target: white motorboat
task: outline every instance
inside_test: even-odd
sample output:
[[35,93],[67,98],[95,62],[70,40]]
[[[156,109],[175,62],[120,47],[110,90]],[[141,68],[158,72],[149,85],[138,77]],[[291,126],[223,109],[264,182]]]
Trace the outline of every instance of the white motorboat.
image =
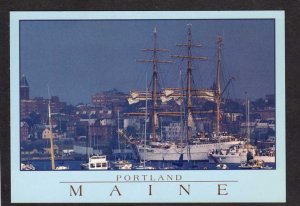
[[69,170],[69,166],[59,165],[61,166],[58,166],[54,169],[57,170]]
[[106,157],[106,155],[93,155],[89,157],[89,162],[87,163],[81,164],[82,169],[91,170],[108,170],[109,168],[109,162]]
[[126,160],[118,160],[114,162],[112,162],[112,163],[115,168],[121,170],[128,170],[132,169],[132,163]]
[[35,167],[31,164],[29,164],[21,163],[21,170],[28,171],[34,171],[35,169]]

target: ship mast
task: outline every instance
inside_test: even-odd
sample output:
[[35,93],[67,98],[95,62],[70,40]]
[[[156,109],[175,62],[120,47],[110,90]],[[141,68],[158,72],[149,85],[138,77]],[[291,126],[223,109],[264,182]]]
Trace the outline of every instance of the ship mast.
[[157,48],[157,31],[156,26],[153,31],[153,49],[142,49],[142,51],[149,51],[153,52],[153,59],[147,60],[136,60],[139,62],[149,62],[153,63],[153,73],[152,78],[153,82],[152,95],[152,134],[153,140],[157,140],[157,138],[156,131],[159,125],[158,124],[158,114],[157,109],[158,111],[157,95],[158,67],[158,63],[173,63],[170,61],[164,61],[158,60],[157,53],[160,52],[169,52],[169,50]]
[[248,98],[247,92],[245,93],[246,95],[246,105],[245,103],[246,109],[246,137],[249,144],[250,142],[250,100]]
[[194,59],[203,60],[207,60],[207,57],[204,57],[192,56],[192,47],[202,47],[202,45],[198,44],[192,44],[192,34],[191,30],[192,26],[191,24],[188,24],[188,32],[187,43],[183,44],[177,44],[177,46],[182,47],[187,47],[187,56],[176,55],[172,55],[172,57],[187,59],[187,84],[186,95],[187,101],[186,105],[187,109],[187,118],[188,124],[187,135],[188,139],[192,137],[192,127],[193,123],[192,116],[192,98],[191,91],[192,71],[192,60]]
[[156,130],[158,127],[157,107],[157,82],[158,76],[157,59],[157,32],[155,27],[153,33],[154,38],[153,50],[153,87],[152,94],[153,108],[152,125],[152,134],[155,141],[156,138]]
[[218,138],[218,140],[220,140],[219,136],[220,132],[220,110],[221,92],[220,74],[221,72],[221,47],[223,44],[223,40],[221,36],[219,36],[218,38],[217,36],[218,52],[218,59],[217,76],[217,82],[216,97],[215,95],[216,101],[216,135]]
[[52,127],[51,116],[51,100],[49,96],[48,108],[49,114],[49,119],[50,135],[50,145],[51,161],[51,166],[52,170],[55,170],[54,154],[54,150],[53,137]]

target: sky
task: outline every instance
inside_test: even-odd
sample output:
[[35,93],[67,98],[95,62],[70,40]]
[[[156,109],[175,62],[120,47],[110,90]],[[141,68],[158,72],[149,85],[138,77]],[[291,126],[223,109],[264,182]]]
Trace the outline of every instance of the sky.
[[194,87],[210,88],[216,78],[217,64],[217,52],[216,37],[222,35],[224,43],[221,56],[222,84],[223,88],[230,77],[236,77],[227,90],[231,98],[245,98],[245,91],[250,99],[256,99],[275,92],[274,21],[270,20],[96,20],[70,21],[20,21],[20,74],[26,75],[30,88],[30,99],[39,96],[48,97],[47,85],[49,85],[51,96],[58,96],[61,100],[71,104],[90,103],[92,95],[98,92],[110,90],[114,88],[127,93],[131,90],[145,90],[147,77],[150,86],[152,67],[151,63],[140,63],[135,60],[152,59],[152,53],[141,51],[142,48],[153,48],[153,30],[156,26],[158,47],[170,50],[170,52],[162,52],[157,56],[161,60],[170,60],[175,63],[159,65],[159,84],[161,88],[180,86],[180,68],[182,68],[184,79],[186,76],[186,62],[181,59],[174,59],[169,55],[187,55],[186,49],[175,45],[187,42],[187,24],[192,24],[192,41],[196,44],[202,44],[202,48],[193,48],[192,55],[197,56],[204,56],[208,58],[204,61],[194,60],[192,66]]

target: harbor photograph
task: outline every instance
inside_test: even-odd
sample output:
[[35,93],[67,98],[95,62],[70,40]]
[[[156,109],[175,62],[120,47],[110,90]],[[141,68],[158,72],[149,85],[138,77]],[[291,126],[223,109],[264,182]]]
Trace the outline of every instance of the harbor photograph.
[[50,171],[68,171],[167,170],[276,170],[276,136],[275,39],[275,19],[184,19],[86,20],[25,20],[19,22],[19,101],[20,109],[19,118],[20,168],[21,172]]

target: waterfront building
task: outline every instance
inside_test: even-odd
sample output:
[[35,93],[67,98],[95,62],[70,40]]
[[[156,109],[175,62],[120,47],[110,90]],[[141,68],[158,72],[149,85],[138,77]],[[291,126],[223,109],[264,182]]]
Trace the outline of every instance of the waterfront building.
[[[50,139],[50,130],[47,126],[47,128],[45,128],[42,134],[42,139]],[[53,139],[58,139],[59,137],[59,135],[57,133],[53,131],[52,134]]]
[[25,141],[28,140],[29,134],[29,125],[26,123],[28,122],[22,121],[20,126],[22,127],[20,129],[21,141]]

